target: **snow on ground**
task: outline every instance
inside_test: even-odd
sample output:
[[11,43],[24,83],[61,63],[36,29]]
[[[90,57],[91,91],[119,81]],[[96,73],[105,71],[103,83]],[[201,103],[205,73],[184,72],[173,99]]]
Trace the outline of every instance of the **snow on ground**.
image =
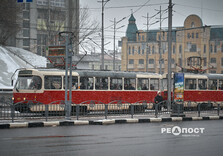
[[17,76],[17,72],[13,77],[14,72],[18,69],[21,68],[27,68],[42,67],[46,67],[46,58],[41,56],[39,56],[31,52],[27,51],[23,49],[12,47],[4,47],[0,46],[0,89],[10,89],[14,87],[12,86],[11,85],[11,78],[15,81]]

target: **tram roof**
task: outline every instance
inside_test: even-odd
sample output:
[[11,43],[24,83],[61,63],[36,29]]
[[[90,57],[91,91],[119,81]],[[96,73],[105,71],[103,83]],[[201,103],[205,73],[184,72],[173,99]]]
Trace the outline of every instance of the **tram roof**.
[[[147,78],[148,76],[153,77],[160,77],[161,75],[156,73],[140,72],[134,72],[116,71],[103,71],[85,70],[72,70],[73,73],[77,73],[79,76],[92,77],[105,77],[122,78],[122,77],[129,78],[137,78],[135,77],[144,78],[144,77]],[[27,69],[25,70],[30,70],[44,72],[45,74],[45,72],[49,73],[50,72],[54,72],[51,74],[55,75],[57,73],[63,73],[62,75],[66,74],[65,73],[65,70],[61,69],[49,68],[40,68],[36,69]],[[69,74],[69,71],[68,72]]]
[[218,79],[223,80],[223,74],[207,74],[207,77],[210,79]]
[[136,78],[136,73],[127,72],[111,71],[99,71],[83,70],[75,70],[75,72],[77,72],[80,76],[93,77],[97,76],[98,77],[111,77],[120,78],[124,77],[129,78]]

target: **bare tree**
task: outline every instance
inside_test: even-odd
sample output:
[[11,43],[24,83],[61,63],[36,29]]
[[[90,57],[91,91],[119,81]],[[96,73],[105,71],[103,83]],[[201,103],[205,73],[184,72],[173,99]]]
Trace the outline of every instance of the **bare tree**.
[[91,35],[97,32],[98,32],[99,28],[99,22],[95,19],[91,20],[89,11],[90,10],[86,7],[80,9],[80,18],[79,23],[80,31],[79,36],[80,34],[80,42],[81,42]]
[[[79,8],[79,7],[79,3],[78,5],[76,5],[78,8],[75,8],[69,7],[68,26],[68,31],[73,32],[74,36],[73,42],[75,55],[76,54],[78,54],[78,49],[80,44],[84,44],[83,43],[88,37],[97,32],[98,32],[99,27],[99,23],[98,21],[94,19],[92,20],[90,16],[90,13],[88,7]],[[70,6],[75,6],[72,4],[73,2],[74,1],[70,1]],[[80,22],[77,22],[78,21]]]
[[15,36],[21,29],[20,24],[16,21],[19,21],[19,15],[21,11],[21,7],[19,4],[15,3],[15,0],[0,0],[0,45],[6,45],[7,41],[10,37]]

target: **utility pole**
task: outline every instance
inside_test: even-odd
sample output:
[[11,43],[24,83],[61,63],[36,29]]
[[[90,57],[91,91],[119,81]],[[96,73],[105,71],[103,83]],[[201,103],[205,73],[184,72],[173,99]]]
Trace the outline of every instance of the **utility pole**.
[[109,0],[104,1],[105,0],[100,1],[98,1],[102,3],[102,31],[101,46],[101,58],[102,56],[101,60],[102,58],[101,70],[104,70],[104,7]]
[[159,73],[162,74],[162,67],[161,60],[162,62],[161,58],[162,60],[161,47],[161,41],[162,43],[161,38],[161,32],[162,34],[161,29],[161,22],[162,24],[161,17],[161,5],[160,8],[160,29],[159,42],[159,64],[160,66]]
[[113,59],[113,69],[115,72],[115,38],[116,24],[116,18],[114,18],[114,46]]
[[148,37],[149,23],[149,14],[148,12],[146,17],[147,21],[147,25],[146,23],[147,27],[147,34],[146,37],[147,35],[146,42],[146,72],[148,72]]
[[[72,44],[72,40],[74,36],[73,32],[65,31],[59,33],[59,37],[65,37],[66,43],[65,62],[66,60],[65,65],[65,119],[67,120],[71,120],[70,116],[71,112],[72,95],[72,61],[73,51]],[[69,87],[68,84],[68,70],[69,66],[70,68],[69,74],[70,72],[69,79]],[[68,99],[68,87],[69,89],[69,102]]]
[[172,0],[169,0],[168,13],[168,111],[170,111],[171,105],[171,89],[172,91],[171,80],[172,73],[171,70],[172,58],[171,54],[172,56]]
[[104,70],[104,0],[102,0],[102,36],[101,43],[102,41],[101,45],[102,43],[101,48],[101,55],[102,59],[101,70]]

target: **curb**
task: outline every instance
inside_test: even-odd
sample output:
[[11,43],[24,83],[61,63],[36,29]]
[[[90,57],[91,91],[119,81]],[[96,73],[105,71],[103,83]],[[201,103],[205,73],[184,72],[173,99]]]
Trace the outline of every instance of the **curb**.
[[52,121],[34,122],[14,123],[12,123],[0,124],[0,129],[20,128],[25,128],[44,127],[64,126],[68,126],[87,125],[104,125],[117,124],[136,123],[147,123],[166,122],[173,122],[192,121],[211,120],[223,120],[223,116],[210,116],[206,117],[173,117],[157,118],[153,118],[137,119],[133,118],[123,119],[114,119],[94,120],[88,120],[90,121],[82,120],[72,120],[56,121]]

